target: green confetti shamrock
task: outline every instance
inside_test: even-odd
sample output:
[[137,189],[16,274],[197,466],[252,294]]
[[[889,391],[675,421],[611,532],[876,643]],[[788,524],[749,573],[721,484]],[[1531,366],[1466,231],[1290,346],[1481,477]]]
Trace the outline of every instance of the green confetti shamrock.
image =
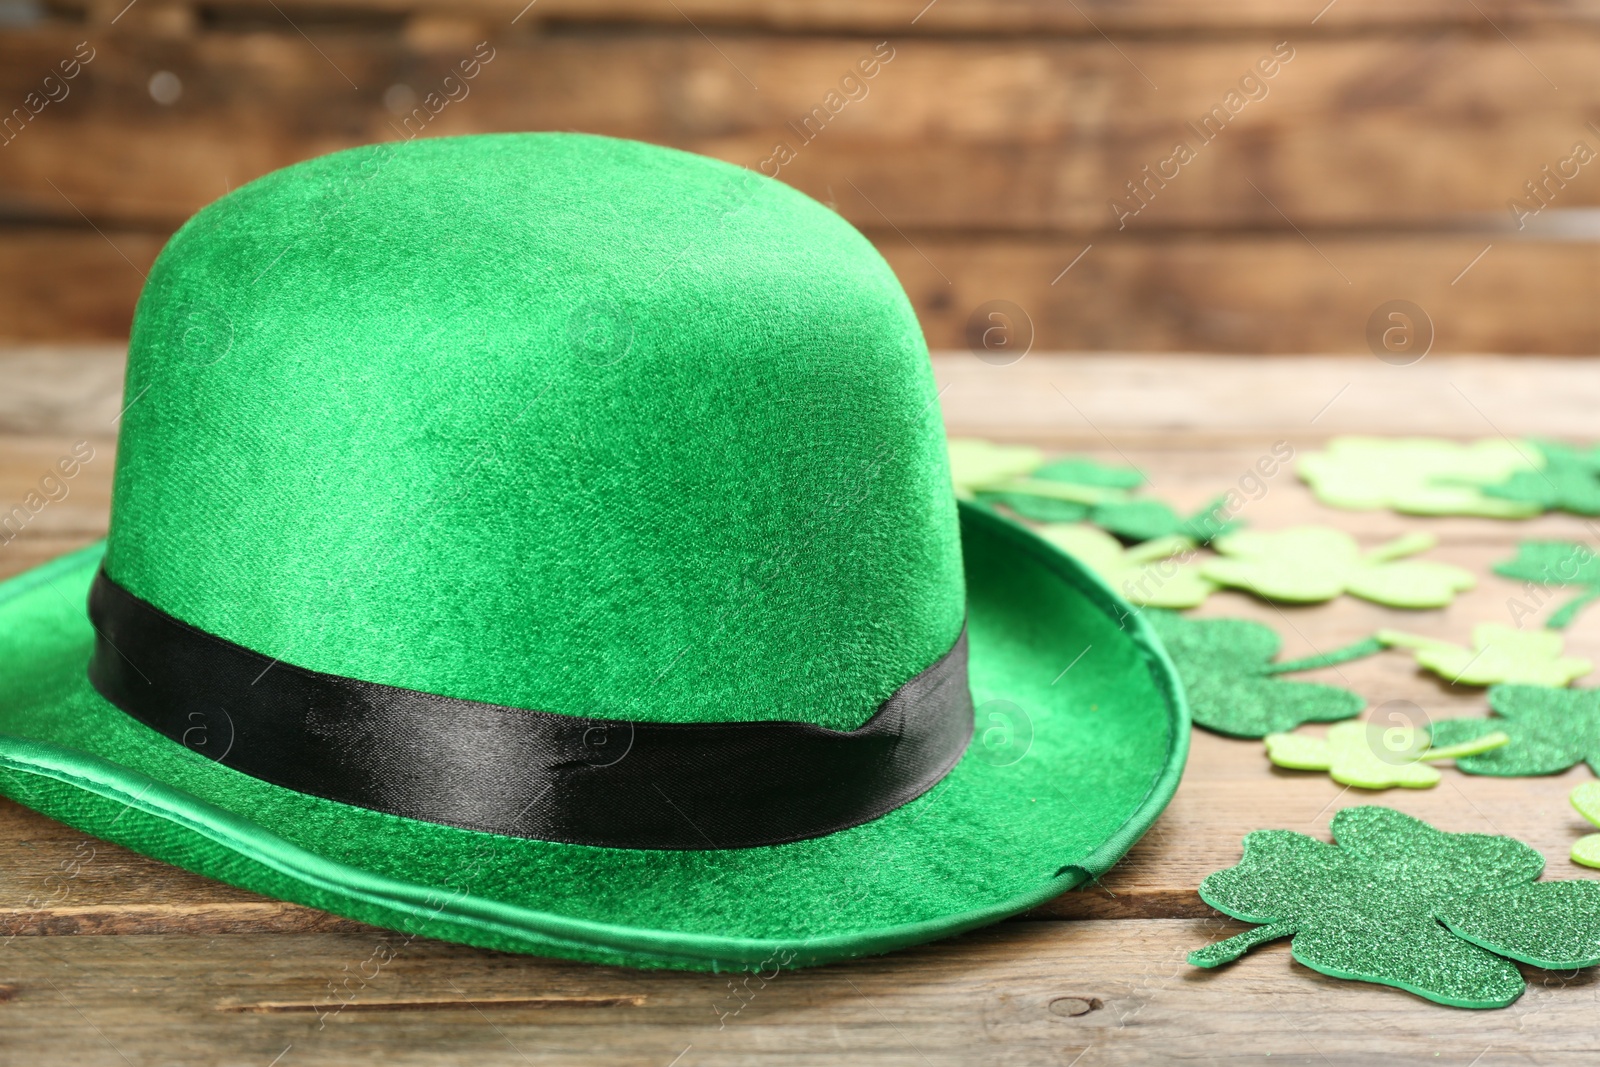
[[1600,515],[1600,450],[1582,452],[1560,443],[1540,441],[1535,443],[1544,460],[1543,470],[1518,470],[1502,483],[1485,486],[1482,491],[1489,497],[1526,504],[1542,511],[1560,510],[1582,515]]
[[1306,966],[1329,976],[1396,986],[1441,1004],[1469,1008],[1504,1007],[1521,996],[1525,984],[1513,960],[1556,971],[1600,964],[1600,881],[1583,879],[1537,882],[1545,862],[1538,851],[1509,837],[1443,831],[1385,806],[1343,808],[1332,820],[1333,845],[1291,830],[1262,830],[1246,835],[1241,863],[1205,877],[1198,892],[1208,905],[1258,927],[1189,954],[1190,964],[1210,969],[1233,961],[1257,945],[1290,936],[1292,957]]
[[1471,774],[1510,777],[1538,776],[1563,772],[1583,761],[1600,775],[1600,689],[1565,689],[1525,685],[1501,685],[1489,689],[1489,704],[1499,719],[1451,719],[1432,724],[1434,742],[1453,745],[1498,729],[1511,738],[1507,746],[1457,761],[1458,769]]
[[1103,464],[1090,458],[1069,456],[1052,461],[1037,469],[1032,475],[1036,479],[1072,484],[1124,490],[1133,489],[1143,485],[1145,481],[1144,474],[1134,467]]
[[1461,568],[1429,561],[1401,560],[1435,546],[1436,539],[1426,533],[1409,534],[1363,555],[1353,537],[1337,529],[1309,526],[1274,532],[1245,531],[1217,539],[1211,547],[1226,558],[1209,561],[1202,569],[1203,575],[1218,584],[1242,588],[1266,599],[1300,603],[1324,602],[1345,593],[1393,607],[1428,608],[1447,606],[1457,593],[1474,586],[1474,576]]
[[1040,451],[1032,447],[998,445],[985,440],[952,438],[947,443],[953,482],[959,495],[970,495],[979,488],[1011,481],[1029,474],[1043,463],[1044,457]]
[[1440,772],[1426,763],[1474,755],[1508,743],[1509,737],[1503,733],[1492,733],[1462,744],[1443,748],[1430,748],[1428,732],[1405,725],[1383,729],[1377,723],[1341,722],[1329,728],[1326,740],[1299,734],[1273,733],[1264,738],[1268,757],[1276,765],[1292,769],[1329,772],[1332,779],[1339,784],[1375,790],[1395,787],[1429,788],[1439,783]]
[[1517,473],[1535,470],[1540,459],[1536,449],[1510,441],[1493,439],[1465,445],[1445,440],[1421,438],[1394,439],[1352,436],[1331,439],[1326,451],[1303,456],[1297,470],[1323,504],[1353,510],[1391,509],[1405,513],[1428,515],[1467,515],[1497,518],[1523,518],[1539,513],[1539,506],[1525,502],[1486,496],[1478,487],[1502,483]]
[[1030,471],[1027,476],[991,483],[991,487],[976,493],[978,501],[987,504],[1002,504],[1022,517],[1043,522],[1075,522],[1090,518],[1092,507],[1103,501],[1118,501],[1126,498],[1126,491],[1144,483],[1144,476],[1135,468],[1106,465],[1085,457],[1065,457]]
[[[1112,533],[1122,540],[1135,543],[1176,536],[1186,538],[1198,544],[1207,544],[1216,537],[1238,528],[1240,524],[1218,516],[1217,511],[1225,501],[1225,497],[1218,497],[1188,517],[1182,516],[1168,504],[1155,498],[1131,498],[1099,493],[1097,502],[1077,501],[1013,491],[984,491],[977,494],[977,499],[984,504],[1002,504],[1020,516],[1042,522],[1088,522]],[[1088,490],[1076,494],[1086,498],[1094,491]]]
[[1560,635],[1547,630],[1527,632],[1506,625],[1482,624],[1473,629],[1473,648],[1469,649],[1441,640],[1389,630],[1379,630],[1376,638],[1387,646],[1412,648],[1418,665],[1439,675],[1453,684],[1488,686],[1506,683],[1539,686],[1563,687],[1593,669],[1592,662],[1583,658],[1563,656],[1564,644]]
[[[1569,797],[1570,803],[1582,816],[1592,824],[1600,827],[1600,782],[1587,782],[1575,788]],[[1584,866],[1600,868],[1600,834],[1589,834],[1575,842],[1571,847],[1570,858],[1575,862]]]
[[1054,525],[1041,528],[1039,534],[1077,559],[1133,604],[1152,607],[1185,608],[1197,606],[1216,589],[1215,585],[1201,577],[1197,569],[1186,561],[1195,552],[1194,542],[1180,537],[1161,538],[1127,548],[1101,529],[1083,525]]
[[1228,499],[1223,495],[1215,498],[1188,517],[1183,517],[1167,503],[1153,498],[1138,498],[1102,502],[1093,507],[1087,517],[1089,521],[1125,540],[1139,542],[1171,536],[1185,537],[1198,544],[1208,544],[1216,538],[1237,529],[1240,524],[1222,517],[1219,513]]
[[1307,659],[1274,663],[1281,639],[1270,627],[1243,619],[1195,619],[1155,610],[1147,615],[1174,663],[1189,700],[1193,722],[1228,737],[1253,738],[1288,730],[1306,722],[1325,722],[1351,718],[1365,708],[1366,699],[1348,690],[1330,685],[1277,679],[1278,674],[1330,665],[1368,655],[1382,648],[1371,639]]
[[1535,602],[1531,606],[1519,600],[1511,601],[1514,621],[1530,615],[1541,605],[1549,586],[1569,586],[1579,588],[1579,594],[1552,614],[1546,622],[1547,629],[1564,629],[1586,605],[1600,597],[1600,558],[1586,544],[1564,541],[1522,541],[1518,547],[1518,554],[1514,559],[1494,564],[1492,570],[1501,576],[1525,581],[1524,593]]

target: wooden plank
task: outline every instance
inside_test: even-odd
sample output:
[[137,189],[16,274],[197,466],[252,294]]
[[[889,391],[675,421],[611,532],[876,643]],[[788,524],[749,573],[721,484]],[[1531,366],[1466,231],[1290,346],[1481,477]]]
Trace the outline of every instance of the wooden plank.
[[87,229],[42,229],[0,231],[0,339],[13,340],[47,338],[56,341],[126,338],[146,272],[166,238],[162,234],[118,232],[111,238]]
[[0,1007],[8,1063],[161,1063],[181,1067],[227,1063],[338,1064],[367,1061],[401,1065],[560,1063],[652,1067],[841,1062],[912,1067],[1238,1062],[1240,1056],[1338,1067],[1401,1059],[1460,1065],[1574,1065],[1593,1062],[1595,977],[1528,970],[1529,992],[1506,1011],[1453,1012],[1394,989],[1333,980],[1292,962],[1284,944],[1267,946],[1221,971],[1201,972],[1184,964],[1185,952],[1240,929],[1238,924],[1212,919],[1137,922],[1015,923],[881,958],[761,978],[586,967],[367,933],[273,936],[16,939],[0,950],[0,974],[12,992]]
[[[947,424],[953,433],[1038,443],[1059,448],[1151,446],[1181,450],[1203,443],[1292,441],[1297,446],[1341,434],[1445,436],[1460,439],[1537,434],[1585,441],[1595,435],[1593,412],[1600,409],[1600,371],[1593,360],[1431,355],[1410,366],[1393,366],[1372,357],[1302,357],[1288,360],[1168,354],[1036,352],[1009,366],[994,366],[963,352],[935,355],[934,365]],[[1204,473],[1197,467],[1186,467],[1172,482]],[[1238,477],[1240,466],[1210,472]],[[1515,531],[1520,524],[1500,523],[1495,526]]]
[[[1402,298],[1422,307],[1433,327],[1433,352],[1526,352],[1582,354],[1600,351],[1600,315],[1590,295],[1600,268],[1600,246],[1579,243],[1503,242],[1474,237],[1244,235],[1156,241],[1136,239],[981,240],[910,233],[873,235],[910,295],[930,344],[937,348],[966,348],[969,324],[982,305],[998,298],[1024,309],[1038,347],[1046,349],[1236,352],[1372,352],[1368,328],[1381,305]],[[1430,412],[1410,412],[1390,424],[1388,432],[1402,432]]]
[[[1315,236],[1315,245],[1292,233],[1159,240],[1138,236],[1048,239],[960,237],[876,228],[867,230],[908,291],[932,348],[966,349],[969,325],[982,304],[1001,298],[1022,308],[1032,326],[1034,349],[1284,353],[1371,352],[1367,326],[1380,305],[1398,298],[1420,304],[1433,324],[1433,353],[1490,351],[1582,354],[1600,351],[1600,307],[1591,297],[1600,275],[1600,245],[1572,242],[1503,242],[1482,237]],[[55,338],[125,338],[141,279],[103,238],[91,233],[67,237],[65,255],[39,255],[44,245],[0,243],[0,339],[34,341]],[[112,230],[108,235],[125,251],[134,242]],[[148,238],[144,245],[152,257],[160,241]]]
[[[1600,101],[1600,70],[1591,61],[1599,26],[1532,30],[1512,47],[1499,35],[1436,30],[1287,41],[1294,57],[1254,91],[1266,93],[1203,142],[1194,129],[1284,39],[1256,31],[1237,37],[1133,41],[1115,50],[1102,39],[951,40],[895,37],[889,62],[805,130],[800,125],[885,38],[796,37],[729,33],[710,43],[686,24],[674,31],[503,36],[484,30],[494,57],[433,120],[402,126],[414,106],[475,51],[472,42],[420,47],[393,35],[330,28],[314,46],[295,33],[208,31],[176,38],[115,32],[95,38],[93,62],[7,144],[0,205],[11,215],[81,226],[80,211],[99,223],[167,230],[230,188],[278,167],[347,146],[404,137],[535,129],[573,129],[665,143],[777,173],[860,224],[888,228],[856,187],[901,228],[1036,232],[1256,228],[1371,228],[1512,225],[1507,201],[1526,193],[1548,164],[1575,177],[1550,179],[1548,212],[1600,205],[1600,185],[1570,155],[1577,140],[1600,154],[1600,135],[1588,126]],[[47,26],[0,37],[0,100],[21,102],[83,38],[84,28]],[[147,87],[153,69],[175,72],[186,90],[170,107],[153,101]],[[1168,162],[1181,139],[1196,153],[1184,167]],[[779,170],[778,142],[793,149],[794,159]]]
[[[1401,6],[1376,0],[1347,0],[1325,8],[1325,0],[1208,0],[1188,3],[1178,0],[1087,0],[1068,6],[1041,0],[845,0],[561,0],[542,0],[535,6],[518,0],[284,0],[279,5],[298,20],[381,15],[427,15],[440,12],[491,22],[517,20],[524,25],[676,26],[688,22],[714,30],[733,27],[785,32],[913,31],[919,33],[1062,33],[1088,35],[1107,30],[1134,34],[1317,26],[1325,30],[1371,29],[1422,24],[1483,28],[1492,23],[1519,28],[1531,23],[1586,23],[1600,16],[1600,7],[1591,0],[1482,0],[1473,7],[1442,0],[1421,0]],[[211,17],[265,16],[270,7],[262,0],[210,0]],[[52,7],[85,11],[97,22],[107,22],[118,14],[118,5],[97,0],[58,0]]]

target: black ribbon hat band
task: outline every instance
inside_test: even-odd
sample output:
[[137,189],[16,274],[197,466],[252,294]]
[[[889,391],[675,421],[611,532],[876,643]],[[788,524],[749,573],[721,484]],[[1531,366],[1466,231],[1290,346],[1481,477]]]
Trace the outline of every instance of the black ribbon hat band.
[[959,761],[974,731],[965,630],[947,653],[892,694],[865,724],[848,733],[799,722],[662,723],[576,717],[441,696],[293,667],[192,627],[130,593],[100,571],[90,591],[89,614],[97,635],[88,671],[91,683],[109,702],[159,733],[243,773],[292,790],[413,819],[512,836],[617,848],[693,850],[767,846],[818,836],[870,821],[925,793]]

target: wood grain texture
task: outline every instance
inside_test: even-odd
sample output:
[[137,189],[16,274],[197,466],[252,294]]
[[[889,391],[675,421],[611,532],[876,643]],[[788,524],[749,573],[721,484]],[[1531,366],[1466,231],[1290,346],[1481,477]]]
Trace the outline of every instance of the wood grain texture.
[[[1195,235],[1166,238],[1137,234],[1023,238],[1000,235],[982,237],[891,228],[881,224],[865,228],[905,285],[932,347],[964,348],[986,302],[1008,300],[1025,313],[1035,349],[1250,352],[1369,353],[1368,324],[1381,305],[1400,298],[1421,306],[1432,324],[1434,352],[1514,351],[1580,355],[1600,351],[1600,306],[1591,296],[1600,285],[1600,245],[1573,241],[1503,240],[1490,236],[1317,235],[1311,243],[1297,234]],[[142,278],[121,256],[141,243],[153,260],[159,239],[113,230],[102,235],[70,236],[71,254],[58,258],[0,240],[0,278],[27,279],[15,287],[0,286],[0,337],[36,341],[65,338],[99,340],[125,337]],[[69,295],[86,276],[98,282],[94,295]]]
[[[1344,0],[1331,6],[1322,0],[1081,0],[1065,5],[1046,0],[791,0],[540,0],[536,5],[520,0],[285,0],[271,6],[262,0],[211,0],[205,5],[211,17],[260,18],[276,6],[300,19],[323,21],[366,17],[447,15],[493,21],[517,20],[527,25],[699,25],[714,29],[737,27],[784,31],[837,32],[906,29],[929,35],[976,32],[1017,34],[1043,32],[1091,35],[1106,29],[1138,34],[1169,34],[1196,29],[1225,30],[1315,25],[1334,30],[1364,30],[1421,25],[1481,28],[1493,23],[1519,28],[1532,24],[1584,24],[1600,18],[1600,6],[1592,0],[1479,0],[1469,7],[1446,0],[1421,0],[1401,6],[1376,0]],[[123,9],[115,0],[56,0],[52,7],[80,12],[94,24],[109,24]],[[188,3],[167,3],[165,7],[188,8]]]
[[1023,1067],[1150,1063],[1233,1064],[1241,1059],[1348,1067],[1387,1061],[1489,1066],[1592,1063],[1597,977],[1528,971],[1530,989],[1511,1009],[1491,1012],[1450,1012],[1393,989],[1336,982],[1292,962],[1283,944],[1263,948],[1225,970],[1205,973],[1184,965],[1185,952],[1240,928],[1217,919],[1008,924],[889,957],[780,975],[768,983],[742,976],[649,973],[578,966],[367,933],[193,937],[20,938],[0,946],[0,974],[14,992],[0,1007],[0,1064],[125,1064],[308,1064],[600,1064],[644,1067],[840,1063],[914,1067]]
[[[1417,300],[1436,318],[1435,350],[1576,353],[1600,351],[1595,305],[1596,164],[1574,162],[1578,143],[1600,156],[1600,20],[1593,2],[1382,5],[1354,0],[1296,8],[1262,2],[1058,5],[1026,0],[739,5],[733,2],[475,3],[453,9],[415,0],[371,0],[285,9],[243,0],[198,6],[150,1],[50,7],[55,16],[0,33],[0,116],[32,99],[0,149],[0,336],[16,341],[123,338],[145,273],[166,236],[194,211],[250,179],[309,157],[372,141],[524,129],[581,130],[668,144],[770,172],[832,206],[870,235],[902,275],[933,344],[959,348],[978,304],[1003,297],[1029,311],[1039,348],[1243,352],[1363,351],[1367,316],[1388,299]],[[1294,54],[1213,137],[1194,130],[1281,41]],[[28,118],[45,78],[82,43],[94,53],[62,97]],[[418,111],[484,40],[494,53],[457,101]],[[882,41],[894,54],[847,104],[832,92]],[[161,105],[148,88],[158,70],[177,76],[182,94]],[[1182,167],[1168,162],[1181,139],[1196,155]]]
[[[1428,29],[1370,37],[1282,37],[1267,33],[1107,44],[1104,39],[781,36],[730,31],[713,41],[682,25],[634,33],[497,34],[420,48],[396,34],[329,28],[313,46],[297,34],[216,29],[178,38],[54,25],[0,36],[0,102],[21,102],[88,33],[95,56],[65,91],[4,143],[0,203],[11,216],[81,227],[83,221],[168,230],[228,190],[273,169],[351,145],[399,139],[516,130],[576,130],[669,144],[775,174],[866,227],[883,224],[853,185],[905,230],[1063,232],[1370,230],[1511,227],[1508,199],[1541,208],[1525,186],[1568,159],[1580,139],[1600,158],[1600,136],[1591,125],[1600,103],[1600,68],[1591,62],[1600,26],[1532,29],[1512,48],[1499,35]],[[1600,205],[1593,164],[1570,162],[1544,192],[1549,212]],[[152,100],[147,83],[156,69],[177,74],[183,94],[167,106]],[[492,57],[474,79],[443,84],[480,40]],[[839,85],[875,52],[886,61],[842,98]],[[1282,61],[1244,97],[1239,84],[1277,50]],[[1196,154],[1193,162],[1161,166],[1181,140]],[[1233,92],[1231,102],[1201,137],[1197,127]],[[414,110],[437,92],[436,116]],[[794,156],[774,159],[781,142]]]
[[[1549,877],[1595,877],[1567,860],[1567,848],[1589,828],[1565,801],[1587,770],[1539,779],[1472,778],[1449,768],[1435,790],[1346,791],[1322,775],[1272,769],[1258,744],[1197,732],[1179,793],[1155,827],[1104,880],[998,927],[888,957],[730,986],[730,976],[649,974],[536,960],[405,938],[215,883],[96,841],[8,802],[0,813],[0,1064],[167,1064],[344,1062],[634,1064],[814,1063],[957,1064],[1232,1063],[1249,1056],[1342,1066],[1399,1058],[1478,1066],[1592,1063],[1598,978],[1529,970],[1530,992],[1504,1012],[1453,1012],[1395,991],[1334,981],[1293,963],[1279,944],[1214,973],[1187,968],[1184,953],[1240,928],[1209,910],[1193,891],[1203,875],[1237,861],[1243,834],[1271,825],[1323,836],[1332,813],[1349,804],[1386,803],[1451,830],[1511,834],[1544,853]],[[1279,440],[1304,455],[1339,433],[1428,433],[1463,439],[1539,433],[1588,440],[1600,397],[1600,364],[1590,360],[1430,357],[1408,368],[1364,358],[1265,359],[1033,353],[1013,366],[993,367],[964,352],[934,358],[950,432],[985,436],[1138,465],[1158,496],[1191,506],[1233,486]],[[1600,541],[1600,529],[1564,514],[1517,522],[1330,511],[1284,469],[1240,513],[1259,529],[1328,522],[1372,545],[1417,528],[1440,537],[1431,557],[1471,568],[1481,581],[1447,610],[1410,614],[1347,598],[1316,607],[1277,608],[1236,593],[1218,594],[1200,614],[1256,618],[1281,632],[1286,657],[1334,647],[1391,625],[1460,641],[1476,621],[1511,621],[1509,601],[1527,594],[1487,571],[1525,536]],[[65,447],[90,439],[98,451],[63,500],[0,552],[3,577],[103,534],[114,443],[105,430],[120,408],[118,347],[0,348],[0,505],[20,498]],[[1369,698],[1373,718],[1399,712],[1428,720],[1485,713],[1482,691],[1448,687],[1393,652],[1305,675],[1349,686]],[[1570,649],[1600,662],[1600,610],[1568,630]]]

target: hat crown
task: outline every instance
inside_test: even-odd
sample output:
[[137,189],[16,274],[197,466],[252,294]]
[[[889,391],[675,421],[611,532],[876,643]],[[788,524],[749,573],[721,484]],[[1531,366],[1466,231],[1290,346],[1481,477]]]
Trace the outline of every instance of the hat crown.
[[201,211],[172,239],[152,270],[133,325],[106,571],[130,591],[183,621],[290,665],[443,695],[582,716],[658,721],[798,720],[848,730],[952,646],[964,618],[960,545],[936,396],[921,334],[901,287],[871,245],[838,216],[785,185],[716,161],[637,143],[562,133],[434,139],[344,151],[264,176]]

